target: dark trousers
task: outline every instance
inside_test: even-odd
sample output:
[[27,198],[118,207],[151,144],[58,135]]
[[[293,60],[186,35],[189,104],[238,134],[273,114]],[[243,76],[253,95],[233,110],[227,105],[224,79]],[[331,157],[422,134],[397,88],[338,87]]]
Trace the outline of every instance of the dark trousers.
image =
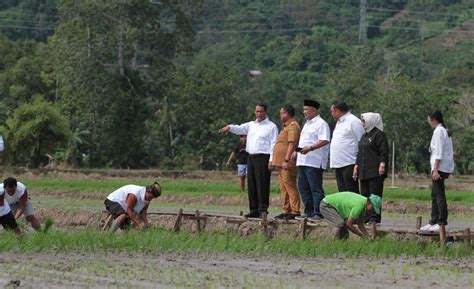
[[345,167],[337,168],[335,170],[335,174],[339,193],[340,192],[342,192],[347,191],[357,193],[359,194],[359,185],[358,181],[353,179],[352,174],[353,176],[353,170],[355,165],[350,165]]
[[316,168],[307,166],[298,166],[298,189],[300,193],[304,206],[304,212],[307,216],[312,217],[316,215],[321,216],[320,208],[320,204],[325,195],[323,187],[323,174],[324,170],[320,168]]
[[446,172],[439,171],[440,179],[436,181],[432,181],[432,194],[431,192],[432,204],[431,217],[430,224],[434,225],[435,224],[443,225],[447,225],[448,214],[447,201],[446,202],[445,187],[444,180],[449,177],[449,173],[444,173]]
[[247,168],[248,190],[249,202],[249,206],[250,212],[267,212],[269,205],[270,177],[271,173],[268,167],[269,159],[270,155],[266,154],[256,154],[252,155],[249,155],[248,159]]
[[[372,194],[379,196],[382,198],[384,186],[384,182],[385,178],[380,176],[378,177],[372,178],[364,180],[360,180],[361,194],[366,197],[368,198]],[[366,213],[365,217],[365,221],[368,222],[372,219],[374,221],[378,223],[382,222],[381,221],[381,214],[375,214],[371,215],[367,213]]]

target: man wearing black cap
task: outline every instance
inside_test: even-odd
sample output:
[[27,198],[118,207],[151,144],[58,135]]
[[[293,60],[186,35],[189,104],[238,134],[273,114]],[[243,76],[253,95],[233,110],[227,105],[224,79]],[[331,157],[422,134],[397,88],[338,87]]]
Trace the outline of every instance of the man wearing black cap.
[[[152,185],[146,187],[134,185],[127,185],[120,188],[110,194],[104,202],[106,209],[112,216],[114,220],[109,230],[112,232],[116,231],[119,227],[123,229],[127,228],[130,224],[130,219],[136,228],[148,228],[149,226],[147,215],[147,211],[150,201],[160,196],[161,194],[161,187],[158,182],[155,181]],[[140,216],[138,219],[136,215]]]
[[263,213],[267,213],[269,205],[270,178],[272,157],[274,146],[276,142],[278,134],[278,129],[276,125],[267,118],[267,105],[261,102],[257,102],[255,109],[256,120],[239,125],[227,125],[218,130],[226,135],[229,132],[240,135],[247,135],[246,151],[249,153],[247,165],[248,194],[249,198],[249,206],[250,212],[244,216],[255,218],[260,217]]
[[302,129],[298,145],[297,163],[298,171],[298,188],[305,208],[304,213],[300,218],[310,218],[310,220],[316,220],[323,219],[319,208],[321,200],[324,198],[323,181],[323,173],[327,166],[329,152],[330,130],[326,121],[320,117],[319,112],[320,105],[317,101],[309,100],[305,100],[303,110],[305,118],[307,121]]

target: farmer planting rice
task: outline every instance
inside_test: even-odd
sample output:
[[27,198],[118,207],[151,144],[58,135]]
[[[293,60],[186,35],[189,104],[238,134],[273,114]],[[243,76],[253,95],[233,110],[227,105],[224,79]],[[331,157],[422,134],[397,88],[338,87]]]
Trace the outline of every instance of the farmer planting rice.
[[15,219],[12,213],[7,201],[5,199],[5,192],[2,190],[0,190],[0,223],[3,227],[4,229],[9,230],[13,230],[17,235],[21,235],[21,232]]
[[28,192],[26,187],[23,183],[19,182],[13,177],[9,177],[4,180],[2,185],[0,185],[0,193],[7,192],[4,195],[5,200],[8,204],[15,219],[19,219],[23,215],[25,215],[26,219],[36,231],[40,231],[41,227],[39,220],[35,216],[33,210],[32,202],[28,196]]
[[147,218],[147,211],[150,201],[160,196],[161,194],[161,187],[158,182],[155,181],[152,185],[146,187],[134,185],[127,185],[120,188],[110,194],[104,202],[106,209],[112,216],[114,220],[110,228],[110,232],[114,232],[119,228],[124,229],[130,226],[130,220],[131,220],[135,228],[148,228],[150,225]]
[[[320,204],[320,211],[324,218],[330,225],[334,227],[332,233],[335,238],[343,239],[348,237],[349,231],[363,238],[369,235],[365,228],[364,224],[365,212],[380,214],[381,206],[381,198],[378,196],[373,194],[368,198],[358,194],[350,192],[340,192],[325,197]],[[357,223],[357,227],[353,225]]]

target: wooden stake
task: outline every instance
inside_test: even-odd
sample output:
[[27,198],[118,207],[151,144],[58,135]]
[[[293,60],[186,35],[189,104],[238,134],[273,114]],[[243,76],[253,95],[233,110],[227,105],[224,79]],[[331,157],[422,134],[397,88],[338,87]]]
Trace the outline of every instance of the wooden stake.
[[199,210],[196,210],[195,216],[196,215],[197,228],[198,232],[201,232],[201,221],[199,217],[200,213]]
[[439,225],[439,235],[441,247],[445,247],[446,239],[446,232],[445,225]]
[[372,240],[375,240],[377,236],[376,228],[376,224],[377,223],[373,222],[371,224],[371,236]]
[[470,228],[466,228],[463,233],[463,237],[465,245],[467,246],[465,247],[471,248],[471,237]]
[[180,230],[181,222],[183,214],[183,210],[184,209],[180,208],[174,225],[174,231],[177,232]]
[[105,221],[105,222],[102,228],[102,231],[106,231],[110,225],[112,221],[112,216],[113,215],[109,214]]
[[265,211],[263,214],[262,212],[262,216],[263,222],[262,220],[261,225],[263,225],[263,229],[264,233],[266,239],[268,239],[268,232],[267,223],[268,225],[267,218],[267,214]]
[[422,217],[420,216],[418,216],[416,220],[416,230],[420,230],[422,222]]
[[243,211],[240,211],[240,216],[243,216]]
[[302,228],[302,238],[304,241],[306,237],[307,223],[307,219],[305,219],[307,218],[303,219],[301,223],[303,224],[301,224]]

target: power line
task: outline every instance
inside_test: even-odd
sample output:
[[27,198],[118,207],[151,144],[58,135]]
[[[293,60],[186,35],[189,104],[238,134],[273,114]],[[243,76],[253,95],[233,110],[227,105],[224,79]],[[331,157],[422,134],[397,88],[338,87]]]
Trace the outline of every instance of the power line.
[[50,27],[42,27],[24,26],[19,26],[1,25],[0,23],[0,28],[10,28],[25,29],[42,30],[55,31],[55,29]]
[[436,15],[451,16],[455,16],[460,17],[465,15],[461,14],[444,13],[436,12],[428,12],[416,10],[402,10],[383,8],[372,8],[368,7],[367,10],[375,11],[392,12],[400,12],[405,11],[408,13],[418,14],[427,15]]

